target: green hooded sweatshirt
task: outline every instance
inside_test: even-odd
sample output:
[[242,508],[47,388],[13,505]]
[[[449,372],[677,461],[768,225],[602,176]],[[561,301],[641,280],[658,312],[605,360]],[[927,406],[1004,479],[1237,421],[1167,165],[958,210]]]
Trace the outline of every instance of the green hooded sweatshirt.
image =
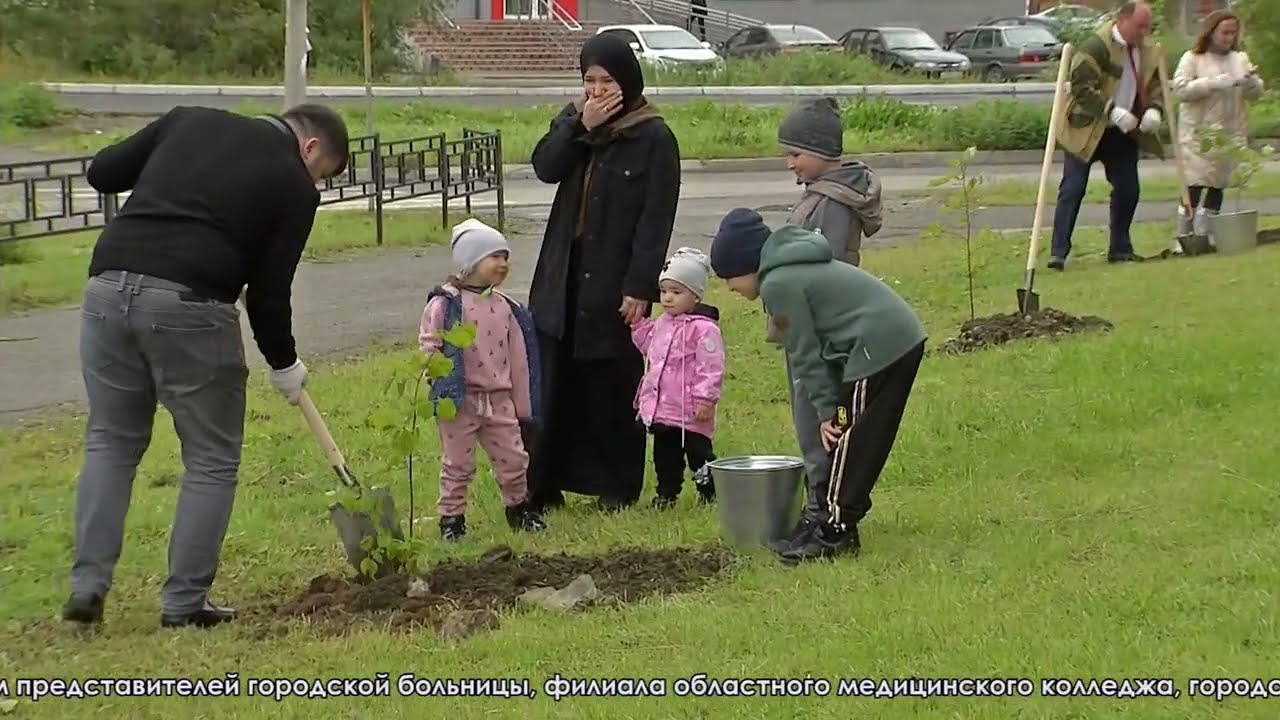
[[822,235],[797,226],[785,225],[775,230],[763,245],[758,275],[760,295],[765,307],[784,335],[783,344],[801,386],[823,420],[834,417],[844,394],[854,382],[883,370],[928,338],[924,328],[913,309],[886,284],[857,266],[835,261],[830,244]]

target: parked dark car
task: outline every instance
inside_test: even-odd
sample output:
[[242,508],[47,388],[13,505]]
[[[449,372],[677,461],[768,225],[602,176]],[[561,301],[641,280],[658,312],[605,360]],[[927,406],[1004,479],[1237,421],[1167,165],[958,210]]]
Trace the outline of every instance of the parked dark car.
[[[1048,30],[1060,40],[1065,41],[1063,34],[1064,27],[1062,23],[1049,17],[1039,15],[1019,16],[991,17],[974,24],[978,27],[1007,26],[1025,26],[1042,27]],[[945,31],[943,44],[949,47],[962,30]]]
[[991,82],[1038,78],[1044,75],[1061,55],[1063,43],[1049,31],[1041,27],[1027,25],[1023,26],[981,26],[966,29],[957,35],[947,48],[969,57],[971,73],[981,76],[984,81]]
[[960,75],[969,70],[969,60],[962,54],[943,49],[929,34],[917,27],[882,27],[850,29],[841,36],[840,43],[847,52],[865,54],[875,61],[892,69],[903,72],[915,71],[938,77]]
[[802,51],[840,51],[840,44],[822,32],[812,27],[801,25],[766,24],[744,28],[719,44],[718,51],[722,57],[747,58]]

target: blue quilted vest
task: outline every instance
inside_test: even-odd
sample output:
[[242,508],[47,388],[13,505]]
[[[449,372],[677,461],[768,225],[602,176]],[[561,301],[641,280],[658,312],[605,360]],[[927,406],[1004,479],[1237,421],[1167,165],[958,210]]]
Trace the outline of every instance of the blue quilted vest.
[[[532,415],[529,421],[536,421],[541,415],[541,378],[540,357],[534,323],[531,313],[522,305],[504,294],[497,293],[510,304],[512,314],[520,328],[526,349],[529,372],[530,404]],[[451,372],[446,376],[435,379],[431,382],[429,397],[435,407],[442,398],[450,398],[459,409],[464,406],[466,386],[463,355],[464,349],[445,341],[442,345],[442,353],[454,363]],[[444,329],[448,331],[462,321],[462,301],[460,296],[449,292],[442,287],[436,287],[428,294],[428,302],[442,295],[446,300]]]

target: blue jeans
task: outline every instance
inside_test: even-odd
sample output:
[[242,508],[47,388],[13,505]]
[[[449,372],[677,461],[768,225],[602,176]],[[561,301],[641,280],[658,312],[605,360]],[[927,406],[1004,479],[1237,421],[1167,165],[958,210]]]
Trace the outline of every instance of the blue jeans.
[[1069,153],[1064,153],[1064,169],[1058,192],[1054,218],[1051,253],[1054,258],[1066,260],[1071,250],[1071,240],[1080,208],[1087,189],[1091,167],[1094,162],[1102,162],[1106,177],[1112,188],[1110,203],[1110,241],[1108,257],[1113,258],[1133,254],[1130,230],[1139,200],[1138,147],[1135,140],[1114,127],[1107,127],[1092,157],[1087,162]]

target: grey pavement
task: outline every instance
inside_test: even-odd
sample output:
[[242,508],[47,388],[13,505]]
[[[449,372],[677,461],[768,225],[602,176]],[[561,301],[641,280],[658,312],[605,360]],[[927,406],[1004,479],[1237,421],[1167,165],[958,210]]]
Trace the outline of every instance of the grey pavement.
[[[307,263],[299,269],[294,290],[295,333],[301,353],[306,360],[360,348],[375,340],[411,341],[414,337],[427,290],[445,276],[449,261],[447,247],[433,246],[332,262]],[[82,403],[83,393],[78,365],[78,308],[62,308],[0,319],[0,350],[4,371],[0,376],[0,424],[11,424],[56,405]],[[696,175],[686,179],[671,248],[688,244],[706,250],[722,216],[734,206],[757,208],[771,224],[779,222],[799,189],[785,171],[745,176],[741,173]],[[870,249],[910,241],[939,218],[936,202],[909,193],[926,186],[929,178],[943,171],[937,168],[931,172],[884,172],[886,197],[884,229],[865,244]],[[513,271],[505,289],[525,298],[541,239],[540,234],[554,188],[527,182],[514,184],[508,195],[510,216],[534,221],[534,233],[513,235]],[[998,229],[1028,228],[1032,222],[1030,207],[998,207],[979,210],[978,223]],[[1143,201],[1137,221],[1170,220],[1176,209],[1175,198]],[[1081,211],[1079,226],[1106,224],[1106,205],[1088,205]],[[992,174],[1008,178],[1037,179],[1038,167],[1007,169]],[[264,367],[245,322],[243,326],[251,366],[261,373]],[[1280,199],[1259,204],[1261,211],[1280,214]],[[1143,165],[1144,178],[1167,173],[1167,168]],[[312,382],[324,382],[323,369],[313,373]],[[1056,185],[1056,169],[1050,179]]]

